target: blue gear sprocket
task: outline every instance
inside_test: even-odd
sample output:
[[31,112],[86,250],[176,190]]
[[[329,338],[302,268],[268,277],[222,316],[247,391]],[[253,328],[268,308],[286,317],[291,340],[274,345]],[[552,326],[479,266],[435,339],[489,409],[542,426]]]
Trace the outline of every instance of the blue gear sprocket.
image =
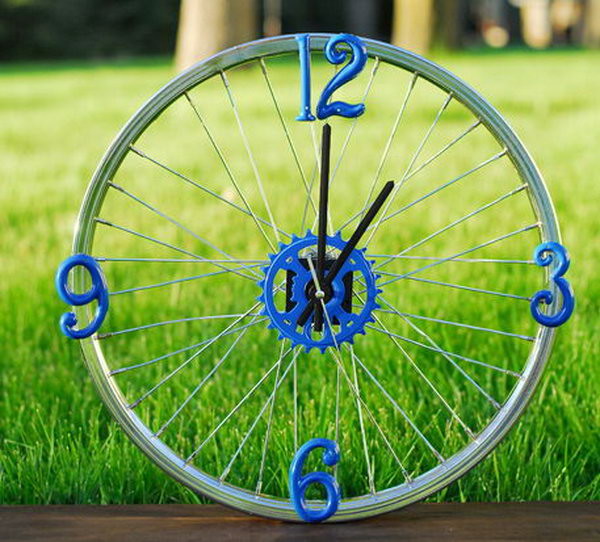
[[[333,328],[326,322],[322,334],[313,331],[313,323],[314,311],[303,327],[297,326],[296,322],[310,300],[307,293],[313,278],[311,272],[300,262],[313,247],[316,252],[317,237],[309,230],[303,238],[293,235],[290,244],[279,243],[280,251],[276,254],[269,254],[270,264],[262,269],[266,277],[258,282],[262,292],[258,299],[265,304],[262,313],[268,316],[270,321],[267,327],[279,330],[279,339],[288,338],[293,346],[303,345],[308,353],[314,346],[323,353],[329,347],[339,345],[344,342],[353,343],[356,333],[365,334],[365,327],[368,322],[375,322],[371,312],[380,307],[376,301],[377,294],[381,292],[376,285],[377,276],[372,272],[372,263],[365,258],[364,249],[354,249],[331,283],[332,294],[325,304],[329,321],[333,323]],[[342,307],[346,290],[344,278],[349,272],[353,272],[353,283],[365,291],[366,299],[363,305],[356,308],[357,313],[347,311]],[[277,276],[282,277],[282,271],[288,281],[289,271],[294,271],[291,288],[291,299],[294,304],[292,310],[278,309],[274,294],[283,286],[275,282]],[[341,251],[346,244],[339,232],[332,236],[327,236],[327,248]]]

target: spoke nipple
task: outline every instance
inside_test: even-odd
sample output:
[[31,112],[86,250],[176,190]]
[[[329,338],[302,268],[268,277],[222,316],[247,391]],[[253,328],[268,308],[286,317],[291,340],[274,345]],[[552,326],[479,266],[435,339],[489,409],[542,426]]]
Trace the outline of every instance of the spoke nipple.
[[317,290],[315,294],[315,297],[320,300],[323,299],[324,299],[325,295],[324,291],[320,290]]

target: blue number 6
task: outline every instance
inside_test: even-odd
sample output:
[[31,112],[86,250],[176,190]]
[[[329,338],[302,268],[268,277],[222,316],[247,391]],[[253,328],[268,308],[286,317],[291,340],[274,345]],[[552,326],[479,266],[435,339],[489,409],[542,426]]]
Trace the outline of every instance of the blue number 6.
[[[314,522],[321,522],[333,515],[337,510],[341,496],[340,488],[334,477],[327,473],[319,471],[302,476],[302,472],[305,461],[312,450],[316,448],[324,448],[322,459],[326,465],[331,466],[337,464],[340,458],[339,446],[333,441],[322,438],[317,438],[309,441],[300,447],[295,455],[290,467],[289,476],[290,495],[296,511],[303,521]],[[321,511],[307,508],[304,500],[307,487],[314,483],[322,484],[327,492],[327,505]]]
[[[64,313],[60,320],[61,331],[68,337],[75,339],[87,338],[97,331],[103,322],[107,313],[109,304],[109,295],[105,279],[102,271],[96,260],[86,254],[77,254],[68,258],[60,264],[56,274],[55,281],[56,288],[60,297],[65,303],[75,306],[86,305],[94,300],[99,301],[93,321],[85,328],[79,330],[73,329],[77,322],[76,315],[72,312]],[[84,266],[90,274],[92,286],[88,291],[82,294],[77,294],[68,289],[68,277],[70,270],[77,266]]]
[[567,252],[563,245],[555,242],[546,242],[537,246],[534,252],[534,260],[537,265],[545,267],[551,264],[556,257],[558,263],[556,267],[551,273],[551,278],[561,292],[563,304],[560,310],[554,315],[548,315],[541,312],[539,306],[542,302],[548,305],[552,303],[554,299],[552,292],[548,290],[543,290],[539,291],[532,297],[530,305],[532,315],[536,321],[545,326],[550,327],[556,327],[561,325],[567,321],[573,312],[575,303],[574,293],[570,284],[563,276],[569,268],[570,260]]

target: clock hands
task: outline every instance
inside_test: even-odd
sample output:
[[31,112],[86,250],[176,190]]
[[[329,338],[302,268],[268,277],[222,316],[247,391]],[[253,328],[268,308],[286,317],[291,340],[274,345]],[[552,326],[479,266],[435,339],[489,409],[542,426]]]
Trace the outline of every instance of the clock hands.
[[[331,137],[331,128],[329,124],[325,123],[322,130],[322,144],[321,165],[320,188],[318,235],[316,273],[319,285],[324,283],[325,263],[327,240],[327,226],[328,204],[330,157]],[[322,332],[323,322],[323,312],[321,304],[317,304],[315,309],[314,326],[315,331]]]
[[[351,253],[356,247],[361,238],[379,211],[394,187],[394,181],[388,181],[383,188],[362,219],[354,232],[346,244],[338,257],[333,263],[323,280],[317,275],[321,292],[329,289],[336,276],[347,260]],[[311,315],[315,306],[315,298],[311,298],[308,303],[297,322],[299,326],[303,326]]]

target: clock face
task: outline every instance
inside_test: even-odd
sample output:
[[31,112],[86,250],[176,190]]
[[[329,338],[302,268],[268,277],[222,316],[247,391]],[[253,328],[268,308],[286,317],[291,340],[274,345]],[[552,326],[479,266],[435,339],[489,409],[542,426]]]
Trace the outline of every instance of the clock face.
[[370,516],[421,500],[464,474],[494,448],[525,407],[547,359],[555,327],[567,320],[575,305],[566,274],[570,260],[560,240],[551,202],[535,164],[505,121],[482,97],[450,73],[423,58],[385,44],[348,35],[301,34],[248,43],[214,56],[175,78],[149,100],[122,129],[100,163],[83,202],[74,240],[74,255],[63,263],[56,278],[60,295],[76,311],[62,316],[61,329],[80,341],[88,367],[105,403],[132,440],[166,472],[203,495],[253,513],[290,520],[346,520]]

